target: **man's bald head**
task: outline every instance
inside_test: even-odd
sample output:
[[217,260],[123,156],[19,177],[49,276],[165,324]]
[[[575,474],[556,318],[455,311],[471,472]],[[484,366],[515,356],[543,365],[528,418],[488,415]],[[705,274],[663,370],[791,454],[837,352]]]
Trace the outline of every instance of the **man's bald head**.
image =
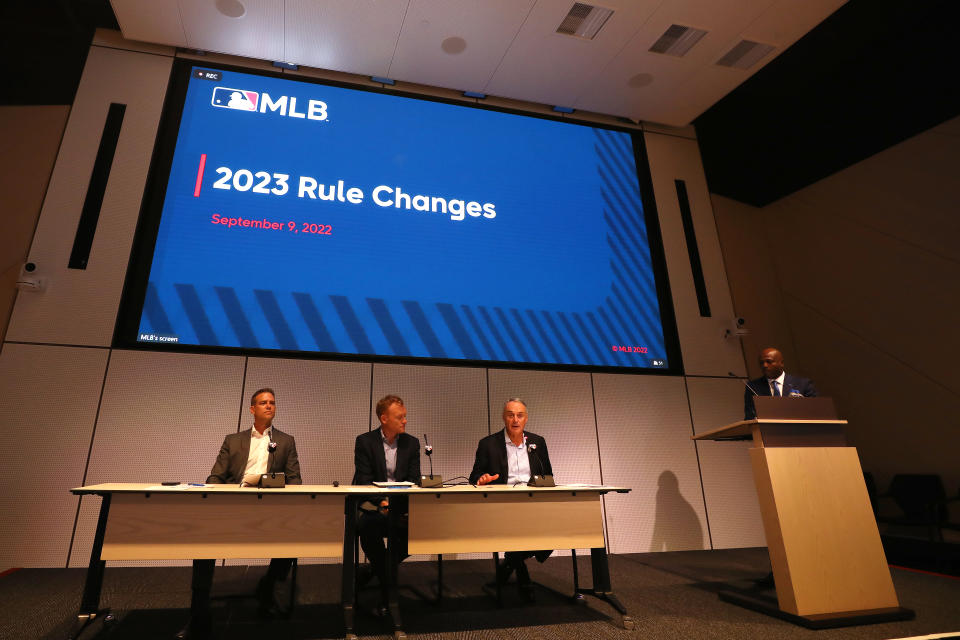
[[780,351],[774,348],[766,348],[761,351],[759,358],[759,362],[764,375],[768,379],[776,379],[784,372],[784,364],[782,355]]

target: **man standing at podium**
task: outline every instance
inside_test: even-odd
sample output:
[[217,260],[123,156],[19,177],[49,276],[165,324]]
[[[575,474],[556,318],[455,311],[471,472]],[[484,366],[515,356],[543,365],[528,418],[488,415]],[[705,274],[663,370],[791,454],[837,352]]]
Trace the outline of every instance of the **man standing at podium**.
[[[254,427],[243,431],[226,435],[206,484],[235,484],[243,486],[257,486],[262,473],[284,472],[286,484],[302,484],[296,446],[294,437],[272,426],[276,411],[275,392],[269,388],[263,388],[252,394],[250,411],[254,419]],[[211,630],[210,594],[215,563],[214,559],[193,561],[191,620],[177,635],[177,639],[208,637]],[[281,595],[279,587],[285,584],[293,559],[289,558],[271,559],[267,573],[259,581],[256,592],[260,615],[271,617],[286,614],[289,600]]]
[[762,350],[759,356],[759,362],[764,376],[748,381],[744,394],[744,420],[750,420],[756,418],[756,413],[753,397],[758,396],[791,397],[817,397],[817,392],[813,384],[809,379],[785,373],[783,358],[781,352],[774,348],[767,348]]
[[[525,432],[528,416],[526,404],[519,397],[512,397],[504,404],[503,415],[504,429],[481,439],[476,452],[474,466],[469,478],[470,484],[483,485],[492,483],[512,485],[529,482],[531,475],[553,475],[552,467],[544,438],[531,432]],[[533,600],[533,592],[529,575],[525,562],[527,558],[535,556],[542,564],[553,550],[505,552],[505,561],[498,566],[496,580],[502,585],[515,570],[521,599],[529,602]]]

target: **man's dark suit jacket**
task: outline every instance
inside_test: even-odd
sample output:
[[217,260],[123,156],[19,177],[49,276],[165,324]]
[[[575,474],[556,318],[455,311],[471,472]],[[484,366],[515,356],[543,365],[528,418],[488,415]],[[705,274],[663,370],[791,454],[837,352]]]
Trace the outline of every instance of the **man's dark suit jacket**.
[[[758,396],[771,396],[770,386],[766,377],[761,377],[749,381],[744,393],[744,420],[750,420],[756,418],[756,412],[753,400],[755,394],[751,390],[755,391]],[[817,397],[817,392],[811,380],[789,374],[785,374],[781,395],[787,398],[793,390],[805,397]]]
[[[355,444],[355,471],[352,484],[361,485],[387,481],[387,471],[381,431],[379,428],[357,436]],[[405,433],[398,434],[395,481],[419,482],[420,474],[419,440],[415,437]]]
[[[241,484],[249,455],[252,428],[241,432],[227,435],[224,440],[216,461],[206,481],[209,484]],[[273,427],[271,439],[277,443],[277,449],[268,455],[267,473],[284,471],[286,484],[302,484],[299,464],[294,437]]]
[[[499,474],[499,478],[492,483],[497,484],[506,484],[509,473],[505,443],[505,429],[501,430],[480,440],[476,452],[474,466],[469,478],[469,482],[475,485],[481,476],[485,473],[492,475]],[[533,475],[553,475],[546,444],[544,438],[532,432],[524,431],[527,441],[527,445],[536,444],[536,450],[527,454],[530,459],[530,470]]]

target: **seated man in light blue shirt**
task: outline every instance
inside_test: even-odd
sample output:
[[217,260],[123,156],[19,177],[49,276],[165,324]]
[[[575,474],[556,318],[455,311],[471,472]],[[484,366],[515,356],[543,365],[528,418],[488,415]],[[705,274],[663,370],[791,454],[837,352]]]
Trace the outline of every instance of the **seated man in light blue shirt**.
[[[387,395],[376,404],[376,411],[381,428],[357,436],[355,444],[355,473],[351,484],[362,485],[377,482],[409,481],[415,483],[420,480],[419,440],[415,437],[405,433],[407,412],[402,399],[394,395]],[[395,508],[401,515],[407,512],[407,501],[405,496],[395,496],[391,502],[385,496],[373,499],[376,508],[362,509],[358,525],[361,545],[381,586],[382,601],[380,608],[381,613],[385,612],[386,602],[386,551],[383,540],[388,532],[387,508]],[[406,557],[407,540],[406,527],[401,525],[393,534],[400,559]],[[365,576],[359,576],[358,580],[365,583]]]
[[[479,440],[474,466],[469,478],[470,484],[483,485],[492,483],[512,485],[529,482],[531,475],[553,475],[546,444],[544,438],[524,429],[529,418],[525,401],[513,396],[504,404],[503,415],[504,429]],[[497,581],[504,583],[513,571],[517,571],[517,579],[521,597],[528,602],[534,598],[525,562],[527,558],[535,556],[541,563],[551,554],[550,550],[537,551],[506,552],[504,564],[498,570]]]

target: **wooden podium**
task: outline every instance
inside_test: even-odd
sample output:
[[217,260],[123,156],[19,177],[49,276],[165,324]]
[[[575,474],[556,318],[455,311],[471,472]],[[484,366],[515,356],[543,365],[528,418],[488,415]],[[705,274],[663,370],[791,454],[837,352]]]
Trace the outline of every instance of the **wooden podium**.
[[755,398],[759,418],[735,423],[695,436],[694,440],[752,440],[754,445],[749,451],[776,588],[776,600],[753,593],[721,591],[721,599],[794,622],[809,628],[824,628],[912,619],[915,612],[899,607],[855,447],[848,447],[843,426],[848,422],[827,417],[834,415],[830,398]]

